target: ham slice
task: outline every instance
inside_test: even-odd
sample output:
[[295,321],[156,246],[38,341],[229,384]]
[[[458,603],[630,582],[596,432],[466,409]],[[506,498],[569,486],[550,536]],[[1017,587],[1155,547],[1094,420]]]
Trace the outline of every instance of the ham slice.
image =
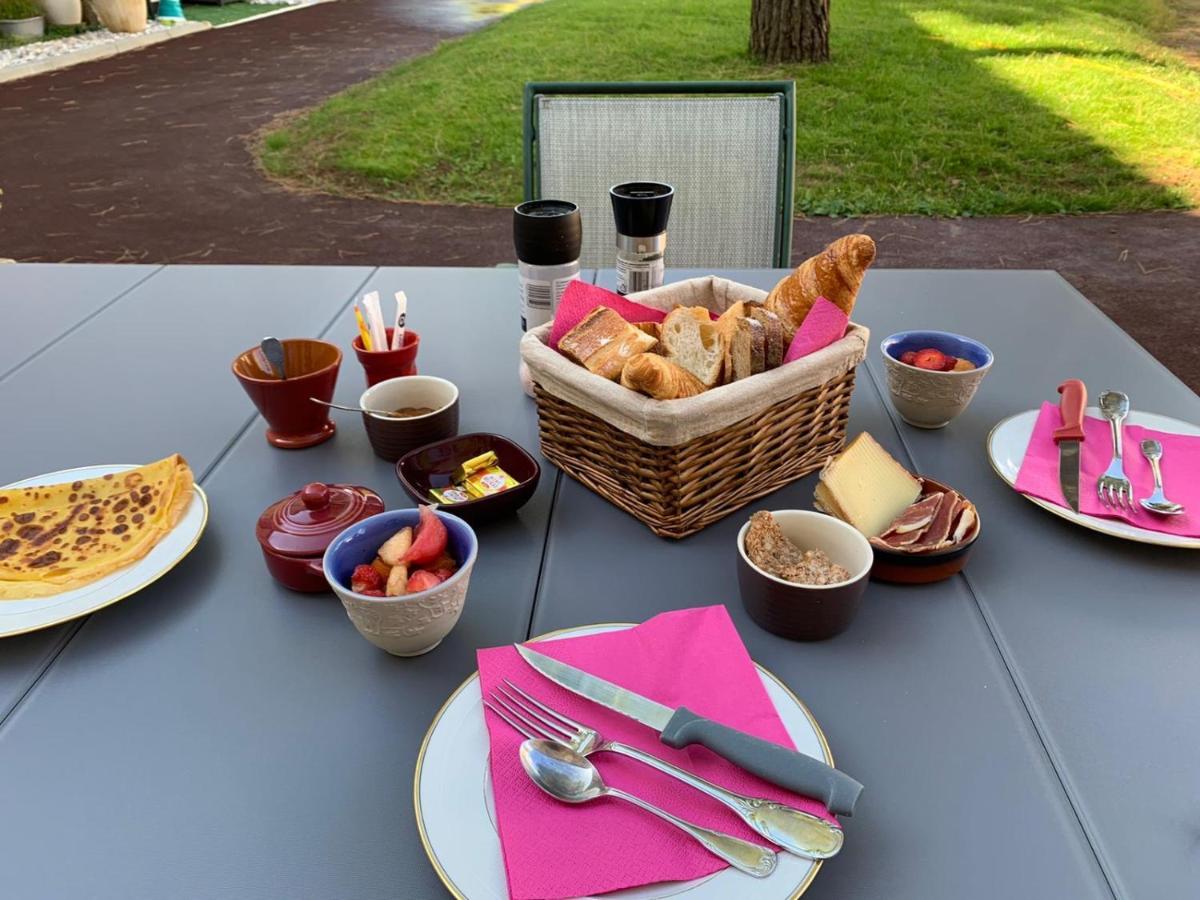
[[928,495],[909,506],[896,518],[881,536],[886,543],[900,545],[911,543],[918,538],[933,521],[944,496],[941,492]]
[[913,550],[918,551],[930,550],[946,541],[949,536],[954,520],[955,513],[962,498],[955,491],[950,491],[943,495],[943,500],[939,505],[933,520],[923,533],[919,539],[910,545]]

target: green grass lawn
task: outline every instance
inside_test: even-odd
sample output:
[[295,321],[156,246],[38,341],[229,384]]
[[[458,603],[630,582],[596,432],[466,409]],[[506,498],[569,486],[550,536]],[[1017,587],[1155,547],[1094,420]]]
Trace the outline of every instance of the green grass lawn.
[[21,39],[0,35],[0,50],[16,47],[22,44],[53,40],[71,36],[92,30],[88,25],[80,25],[71,26],[58,26],[46,25],[44,34],[40,37]]
[[414,200],[508,205],[521,200],[521,96],[527,80],[795,79],[797,90],[797,212],[812,214],[920,213],[956,215],[1149,209],[1200,205],[1200,74],[1153,39],[1172,17],[1161,0],[833,0],[831,63],[817,66],[762,66],[748,57],[748,0],[546,0],[343,93],[265,137],[261,156],[267,171],[288,181],[335,192]]
[[215,25],[219,25],[261,15],[278,9],[285,8],[287,4],[273,4],[255,5],[247,3],[233,3],[223,6],[204,4],[184,4],[184,14],[187,19],[195,21],[206,21]]

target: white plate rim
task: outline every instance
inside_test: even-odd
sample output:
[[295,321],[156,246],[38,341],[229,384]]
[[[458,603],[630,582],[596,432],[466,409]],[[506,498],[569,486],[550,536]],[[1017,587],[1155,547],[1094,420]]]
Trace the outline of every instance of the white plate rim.
[[[471,900],[461,892],[446,872],[430,843],[422,813],[420,794],[421,778],[426,752],[436,728],[445,713],[460,694],[480,677],[476,669],[454,689],[435,714],[422,740],[414,770],[413,787],[413,802],[419,837],[427,857],[442,884],[456,900]],[[810,710],[780,678],[754,660],[758,673],[772,680],[793,701],[809,722],[821,747],[826,763],[831,767],[835,765],[826,736]],[[636,627],[636,623],[622,622],[603,622],[554,630],[531,638],[528,643],[563,637],[579,631],[585,633],[594,629],[626,629]],[[806,893],[822,867],[824,860],[813,860],[805,878],[789,896],[788,900],[796,900]]]
[[[62,624],[92,613],[118,602],[138,592],[163,577],[184,559],[196,546],[205,530],[209,515],[209,508],[207,496],[199,484],[194,483],[192,499],[180,520],[164,537],[171,535],[184,525],[195,503],[201,504],[202,517],[190,541],[173,560],[167,561],[148,574],[146,579],[114,596],[109,596],[103,591],[98,593],[98,602],[85,609],[75,610],[60,618],[13,630],[6,629],[0,623],[0,639],[29,633]],[[140,467],[140,464],[94,464],[65,469],[32,476],[1,486],[2,489],[59,484],[71,479],[58,477],[88,471],[101,475],[126,471]],[[126,573],[147,562],[144,557],[110,574]],[[61,593],[42,598],[30,598],[25,602],[37,600],[61,601]]]
[[[1084,528],[1120,539],[1159,546],[1184,549],[1200,549],[1200,539],[1154,532],[1120,520],[1111,520],[1076,512],[1040,498],[1018,491],[1021,496],[1058,517]],[[987,457],[994,472],[1010,487],[1015,487],[1016,473],[1010,478],[997,458],[996,435],[1007,426],[1012,428],[1017,419],[1030,417],[1030,434],[1040,412],[1038,407],[1011,415],[996,424],[989,433],[986,441]],[[1134,410],[1128,416],[1126,423],[1200,437],[1200,427],[1165,415]],[[1101,414],[1098,408],[1089,406],[1085,411],[1087,415],[1099,418]]]

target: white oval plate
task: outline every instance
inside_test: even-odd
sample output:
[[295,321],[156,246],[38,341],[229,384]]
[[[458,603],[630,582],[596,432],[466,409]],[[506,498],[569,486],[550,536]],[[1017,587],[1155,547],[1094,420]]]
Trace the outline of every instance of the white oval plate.
[[[418,758],[414,782],[414,802],[421,840],[433,866],[450,893],[460,900],[507,900],[508,895],[499,839],[496,831],[488,762],[489,748],[477,671],[461,684],[438,712],[425,736]],[[776,871],[767,879],[756,879],[731,868],[688,882],[670,882],[606,893],[602,900],[659,900],[670,897],[685,897],[689,900],[792,900],[805,892],[822,863],[780,852]],[[798,751],[834,764],[823,733],[805,706],[770,672],[758,665],[761,679]],[[534,640],[553,640],[634,627],[628,624],[600,624],[564,630]]]
[[[207,498],[199,485],[195,485],[192,500],[178,523],[145,556],[126,567],[82,587],[50,596],[21,600],[0,600],[0,637],[12,636],[53,626],[82,616],[119,601],[157,580],[185,557],[197,543],[206,525],[208,514]],[[10,488],[48,485],[93,478],[138,467],[131,465],[100,465],[63,470],[33,477],[4,486]]]
[[[996,473],[1010,485],[1014,486],[1030,439],[1040,411],[1036,409],[1014,415],[998,423],[989,434],[987,445],[989,460]],[[1169,547],[1200,548],[1200,539],[1151,531],[1116,519],[1103,518],[1075,512],[1070,509],[1027,494],[1021,495],[1057,516],[1089,529],[1122,539]],[[1165,416],[1135,410],[1130,413],[1125,423],[1190,436],[1200,436],[1200,427]],[[1087,407],[1086,414],[1093,417],[1103,418],[1097,407]]]

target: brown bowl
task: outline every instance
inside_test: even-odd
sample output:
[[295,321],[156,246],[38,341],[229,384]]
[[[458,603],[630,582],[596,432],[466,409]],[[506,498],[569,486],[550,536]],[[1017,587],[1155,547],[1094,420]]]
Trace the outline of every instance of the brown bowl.
[[[967,541],[959,545],[942,550],[928,553],[905,553],[887,550],[871,544],[875,559],[871,572],[872,577],[882,581],[907,584],[926,584],[944,580],[961,571],[967,562],[981,531],[981,520],[976,523],[974,535]],[[935,480],[923,476],[922,496],[935,491],[945,492],[952,488]]]
[[739,590],[745,610],[757,624],[775,634],[792,640],[811,641],[827,639],[844,631],[855,617],[868,584],[868,577],[872,564],[871,545],[856,529],[835,517],[807,510],[783,510],[771,512],[785,535],[800,548],[824,550],[833,562],[843,566],[852,573],[850,580],[832,585],[807,585],[786,581],[762,570],[750,560],[744,546],[750,522],[745,523],[737,535],[737,557]]
[[342,356],[341,352],[334,344],[314,339],[297,338],[283,340],[285,380],[278,379],[259,346],[239,354],[232,363],[232,372],[268,424],[266,438],[272,445],[289,450],[313,446],[331,438],[336,431],[327,407],[311,402],[310,397],[328,401],[332,399]]
[[501,468],[520,483],[516,486],[490,496],[442,506],[444,510],[475,524],[493,520],[514,513],[530,499],[540,480],[540,464],[519,445],[500,435],[488,433],[472,433],[437,442],[409,452],[397,462],[396,473],[402,487],[418,503],[433,502],[429,489],[450,486],[454,470],[465,461],[490,451],[495,452]]
[[412,375],[385,380],[369,388],[361,395],[359,405],[365,409],[388,411],[408,407],[426,407],[432,409],[431,413],[413,417],[398,418],[362,412],[363,423],[375,455],[393,463],[412,450],[457,434],[459,422],[459,391],[452,382],[432,376]]

